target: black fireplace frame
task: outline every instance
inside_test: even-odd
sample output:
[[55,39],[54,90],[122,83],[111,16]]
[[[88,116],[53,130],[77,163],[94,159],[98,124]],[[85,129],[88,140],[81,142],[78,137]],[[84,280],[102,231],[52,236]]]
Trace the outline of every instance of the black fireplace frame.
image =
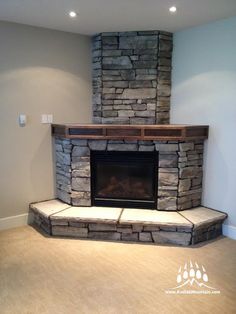
[[[90,155],[91,183],[91,202],[92,206],[100,206],[117,207],[134,208],[153,209],[157,209],[157,203],[158,193],[157,195],[158,187],[158,172],[159,156],[157,151],[146,152],[140,151],[105,151],[91,150]],[[96,197],[95,193],[96,181],[96,173],[97,161],[102,161],[107,163],[120,162],[128,163],[141,162],[145,165],[145,163],[151,163],[153,167],[153,194],[152,192],[153,197],[152,200],[142,200],[122,199],[104,198]]]

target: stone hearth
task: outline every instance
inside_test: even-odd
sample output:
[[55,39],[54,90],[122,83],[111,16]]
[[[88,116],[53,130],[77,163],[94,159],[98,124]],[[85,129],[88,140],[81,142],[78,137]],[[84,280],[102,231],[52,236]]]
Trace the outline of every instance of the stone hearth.
[[221,212],[202,207],[184,211],[180,213],[176,212],[168,212],[148,210],[99,207],[72,207],[64,203],[57,200],[52,200],[29,205],[34,218],[34,222],[47,233],[54,236],[60,236],[121,241],[142,242],[161,244],[189,245],[212,239],[222,234],[222,224],[227,215]]

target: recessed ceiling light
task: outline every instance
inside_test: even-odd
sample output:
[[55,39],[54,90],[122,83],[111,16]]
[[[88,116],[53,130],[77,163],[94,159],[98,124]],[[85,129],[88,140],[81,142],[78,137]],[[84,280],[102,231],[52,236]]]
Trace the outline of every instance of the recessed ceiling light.
[[169,10],[171,13],[175,13],[177,10],[178,9],[174,6],[173,6],[169,8]]
[[78,14],[74,11],[70,11],[69,14],[69,15],[71,18],[75,18],[77,15]]

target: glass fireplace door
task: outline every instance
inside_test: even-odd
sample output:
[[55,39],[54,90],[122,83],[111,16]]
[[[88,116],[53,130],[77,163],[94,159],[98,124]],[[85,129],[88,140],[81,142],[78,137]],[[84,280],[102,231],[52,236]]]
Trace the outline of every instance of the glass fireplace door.
[[94,206],[114,206],[146,208],[156,208],[157,194],[157,189],[158,157],[157,152],[111,152],[91,151],[91,180],[92,202]]

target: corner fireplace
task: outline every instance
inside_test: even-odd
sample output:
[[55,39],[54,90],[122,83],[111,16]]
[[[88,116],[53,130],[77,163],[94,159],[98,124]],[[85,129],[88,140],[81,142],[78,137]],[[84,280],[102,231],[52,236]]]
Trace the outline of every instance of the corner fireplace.
[[158,152],[116,151],[99,151],[93,150],[91,153],[91,162],[90,166],[91,170],[91,200],[93,206],[110,206],[136,208],[151,208],[153,209],[157,207],[158,166]]

